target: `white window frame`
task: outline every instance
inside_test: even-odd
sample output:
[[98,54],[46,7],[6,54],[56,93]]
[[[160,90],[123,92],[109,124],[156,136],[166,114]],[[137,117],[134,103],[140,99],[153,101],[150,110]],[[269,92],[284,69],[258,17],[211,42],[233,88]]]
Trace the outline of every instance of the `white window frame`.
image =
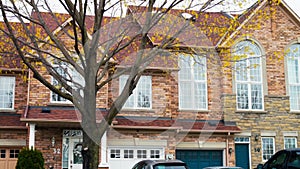
[[[53,66],[53,68],[62,69],[62,73],[63,71],[66,77],[67,76],[73,76],[69,78],[67,77],[67,79],[70,79],[76,82],[77,83],[70,82],[72,81],[67,82],[73,89],[74,90],[82,92],[80,93],[83,97],[83,94],[81,89],[79,89],[79,87],[83,87],[85,82],[84,81],[83,77],[77,72],[76,71],[72,66],[68,65],[68,63],[63,63],[59,64],[55,63],[51,66]],[[72,102],[66,99],[51,91],[50,94],[50,101],[51,103],[68,104],[72,104]],[[51,77],[51,83],[54,84],[54,82],[58,83],[58,81],[53,77]],[[55,97],[61,99],[60,101],[54,100],[53,101],[53,97]],[[66,90],[63,88],[61,88],[61,90]],[[77,86],[80,85],[82,86]]]
[[[109,157],[111,160],[130,159],[164,159],[164,148],[156,148],[144,147],[146,148],[140,147],[110,147],[108,153],[109,153]],[[134,152],[133,153],[133,158],[127,158],[128,153],[125,153],[125,150]],[[140,154],[138,153],[142,151],[144,153]],[[111,158],[113,157],[110,155],[114,155],[115,157]],[[153,158],[151,158],[151,156],[156,156]],[[151,153],[152,150],[155,153]],[[155,158],[158,157],[159,155],[159,158]],[[118,153],[115,152],[118,151]],[[143,156],[138,156],[141,155]]]
[[[3,85],[1,84],[0,87],[1,87],[0,90],[2,90],[6,92],[7,93],[7,92],[11,92],[13,93],[9,94],[10,95],[12,96],[8,96],[8,94],[5,94],[1,95],[0,96],[3,100],[7,100],[6,99],[4,99],[8,97],[10,100],[11,98],[11,103],[7,103],[3,102],[0,103],[0,109],[7,110],[12,110],[14,109],[15,99],[15,92],[16,78],[12,76],[0,76],[1,80],[1,83],[4,83],[3,84]],[[7,107],[3,106],[6,104],[11,104],[11,107]],[[12,89],[8,89],[9,85],[11,88]]]
[[[69,104],[71,103],[70,101],[66,99],[51,91],[50,94],[50,102],[53,103]],[[67,69],[67,72],[64,74],[69,73],[71,72],[70,67],[69,69],[67,65],[52,64],[54,65],[51,65],[55,68],[59,69]],[[51,84],[58,83],[60,83],[53,77],[51,77]],[[57,100],[53,100],[53,97],[57,98]],[[64,91],[65,89],[63,88],[59,89]],[[65,70],[61,70],[63,71]]]
[[[239,57],[237,58],[242,60],[241,61],[237,60],[235,66],[235,76],[236,102],[236,106],[237,110],[250,111],[263,111],[264,109],[264,94],[263,75],[262,52],[260,48],[257,44],[253,42],[248,40],[245,40],[240,42],[235,45],[233,53],[234,57]],[[257,99],[261,99],[261,108],[253,108],[252,96],[252,92],[254,91],[251,87],[255,85],[256,85],[260,86],[261,90],[260,94],[258,94],[258,96],[262,97]],[[259,60],[258,66],[254,65],[254,68],[260,67],[255,71],[259,71],[259,76],[258,80],[252,80],[251,71],[256,70],[251,68],[251,65],[250,60],[254,58],[258,58]],[[238,64],[243,62],[244,60],[246,63],[246,73],[242,71],[241,70],[242,74],[246,74],[246,80],[242,80],[238,79],[239,75],[238,76],[239,72],[240,66],[239,68]],[[238,87],[238,85],[243,85],[247,87],[247,95],[244,97],[239,97],[239,93],[240,91]],[[245,103],[247,103],[248,108],[244,108],[239,105],[240,101],[238,100],[243,98],[247,100]],[[247,52],[247,47],[251,48],[256,53],[254,54],[251,52],[247,54],[250,50],[248,51]],[[238,51],[241,50],[245,50],[237,47],[242,46],[242,48],[246,45],[245,52]],[[241,104],[243,103],[242,101]]]
[[[262,161],[264,161],[264,162],[268,160],[271,156],[275,154],[275,141],[274,137],[261,137],[261,141],[262,147],[261,145],[262,149],[261,147],[262,157]],[[265,139],[269,139],[269,142],[267,143],[272,144],[273,148],[272,152],[270,153],[266,153],[265,155],[265,151],[271,151],[269,150],[265,150],[265,146],[264,143],[266,142],[262,141]],[[265,158],[264,155],[269,156]]]
[[[182,110],[208,110],[208,100],[207,79],[207,68],[206,57],[202,57],[197,55],[192,55],[183,54],[179,55],[179,65],[180,69],[178,73],[179,85],[179,109]],[[203,91],[205,91],[200,94],[196,97],[196,84],[204,86],[204,88],[199,89]],[[187,96],[192,99],[190,100],[189,101],[189,106],[187,107],[184,106],[183,100],[185,100],[185,96]],[[186,89],[183,84],[190,84],[191,89],[189,93],[183,90]],[[182,63],[183,62],[188,59],[190,67],[181,67]],[[196,79],[195,76],[196,78],[198,71],[202,74],[202,79]],[[190,79],[184,78],[182,78],[184,73],[189,73]],[[201,104],[197,101],[197,97],[202,97],[203,98]],[[196,62],[195,59],[199,59],[200,64]],[[187,72],[184,72],[184,68]]]
[[[147,109],[152,109],[152,77],[150,76],[141,76],[138,83],[137,84],[136,88],[133,91],[132,95],[129,96],[123,107],[123,109],[144,109],[149,110]],[[145,107],[137,105],[139,104],[139,96],[138,96],[141,91],[141,90],[145,90],[145,89],[149,91],[146,92],[150,94],[147,96],[146,96],[149,101],[149,106]],[[119,93],[121,93],[124,87],[129,76],[127,75],[121,75],[119,79]],[[129,104],[130,101],[134,103],[133,104],[131,107]],[[145,84],[141,83],[143,82],[147,83]],[[145,87],[145,85],[147,86],[149,87]],[[143,87],[144,85],[144,88]]]
[[[290,110],[293,111],[300,111],[300,64],[300,44],[298,43],[296,43],[289,46],[286,53],[287,63],[287,70],[288,80],[287,78],[288,84],[288,89],[290,97]],[[293,66],[291,62],[295,62],[293,63],[296,64],[296,68],[294,65]],[[292,91],[293,87],[297,89]],[[292,74],[293,72],[294,74],[294,75]]]
[[[297,148],[297,137],[291,137],[285,136],[284,139],[284,149],[293,148]],[[287,145],[288,143],[289,145],[288,140],[293,140],[294,142],[294,147],[288,147]]]

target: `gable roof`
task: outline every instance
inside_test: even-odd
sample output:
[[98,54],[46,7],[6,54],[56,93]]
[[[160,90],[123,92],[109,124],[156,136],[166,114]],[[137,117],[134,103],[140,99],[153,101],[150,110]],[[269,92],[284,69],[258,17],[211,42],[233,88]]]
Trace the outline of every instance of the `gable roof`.
[[[245,11],[245,13],[238,17],[238,19],[239,25],[232,31],[227,32],[226,35],[227,36],[222,37],[216,46],[220,48],[225,47],[229,40],[235,37],[235,36],[243,27],[245,25],[253,19],[259,12],[261,10],[271,3],[270,0],[261,0],[263,1],[258,1],[249,8],[249,10]],[[300,26],[300,19],[294,11],[283,1],[279,1],[279,5],[280,9],[282,9],[287,12],[289,18],[290,16],[294,22],[299,26]]]

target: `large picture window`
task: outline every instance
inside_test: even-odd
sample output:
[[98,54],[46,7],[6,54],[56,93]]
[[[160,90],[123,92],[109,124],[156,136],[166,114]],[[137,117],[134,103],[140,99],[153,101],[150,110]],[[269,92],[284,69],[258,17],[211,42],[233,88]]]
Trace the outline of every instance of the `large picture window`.
[[233,53],[235,59],[237,60],[235,66],[235,78],[237,105],[237,109],[242,110],[263,110],[263,93],[262,70],[262,63],[261,59],[262,55],[260,48],[256,44],[252,42],[247,40],[248,41],[243,41],[238,43],[235,47]]
[[288,73],[287,71],[288,77],[288,83],[290,99],[290,107],[291,111],[300,111],[300,68],[299,63],[300,65],[300,44],[292,44],[287,50],[287,65]]
[[[152,106],[152,80],[151,76],[141,76],[135,89],[134,90],[132,95],[130,95],[123,107],[124,108],[143,109],[150,109]],[[121,92],[123,89],[129,76],[127,75],[121,75],[119,79],[119,91]]]
[[14,107],[14,103],[15,85],[15,77],[1,76],[0,77],[0,109],[13,109]]
[[179,74],[179,107],[180,109],[189,110],[206,110],[207,108],[207,90],[206,59],[205,57],[201,57],[196,55],[180,55],[179,60],[179,69],[180,67]]

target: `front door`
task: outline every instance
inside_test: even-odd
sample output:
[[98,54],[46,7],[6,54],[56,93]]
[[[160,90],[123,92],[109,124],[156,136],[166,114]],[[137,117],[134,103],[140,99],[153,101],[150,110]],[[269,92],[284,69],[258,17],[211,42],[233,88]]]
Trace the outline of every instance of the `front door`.
[[236,166],[241,167],[245,169],[249,169],[250,168],[249,157],[249,144],[235,144],[235,151],[236,155],[235,153],[236,159]]
[[83,159],[81,152],[82,148],[82,139],[75,138],[71,138],[73,139],[70,139],[70,143],[69,158],[70,156],[69,161],[69,163],[70,169],[82,169]]

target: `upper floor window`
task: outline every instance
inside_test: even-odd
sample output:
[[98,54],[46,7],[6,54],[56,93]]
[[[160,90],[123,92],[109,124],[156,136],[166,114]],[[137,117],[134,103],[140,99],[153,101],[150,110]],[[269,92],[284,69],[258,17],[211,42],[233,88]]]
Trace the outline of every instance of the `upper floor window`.
[[287,50],[286,56],[287,56],[288,81],[288,85],[290,97],[290,109],[295,111],[299,111],[300,109],[300,65],[299,67],[300,61],[300,44],[292,44]]
[[0,109],[13,109],[14,107],[14,103],[15,85],[15,77],[1,76],[0,77]]
[[[82,76],[71,66],[68,63],[60,61],[55,61],[53,65],[52,64],[53,67],[60,76],[61,76],[60,79],[64,79],[67,83],[69,85],[73,88],[73,90],[79,91],[84,85],[84,80]],[[51,97],[50,101],[54,103],[71,103],[70,101],[66,99],[51,91]],[[57,88],[63,92],[67,92],[66,90],[58,80],[53,77],[52,78],[52,85],[53,85]]]
[[[129,96],[129,97],[123,107],[124,108],[129,108],[146,109],[150,109],[152,106],[152,80],[151,76],[141,76],[138,83],[136,87],[133,91],[133,94]],[[121,92],[123,89],[129,76],[127,75],[121,75],[119,79],[119,91]]]
[[[54,69],[56,70],[59,75],[63,78],[67,78],[68,72],[68,68],[66,63],[62,62],[55,62],[57,63],[53,64]],[[67,103],[70,102],[66,99],[51,91],[51,102],[62,103]],[[62,86],[60,82],[53,77],[52,78],[52,85],[53,85],[57,88],[63,92],[67,92],[66,91]]]
[[180,55],[179,58],[179,69],[180,67],[179,76],[179,107],[180,109],[191,110],[206,110],[207,108],[207,85],[206,58],[195,55]]
[[233,53],[234,58],[237,60],[235,66],[235,78],[237,105],[237,109],[242,110],[263,110],[263,92],[262,69],[262,60],[261,62],[262,53],[259,47],[251,41],[247,40],[238,43],[235,47]]

